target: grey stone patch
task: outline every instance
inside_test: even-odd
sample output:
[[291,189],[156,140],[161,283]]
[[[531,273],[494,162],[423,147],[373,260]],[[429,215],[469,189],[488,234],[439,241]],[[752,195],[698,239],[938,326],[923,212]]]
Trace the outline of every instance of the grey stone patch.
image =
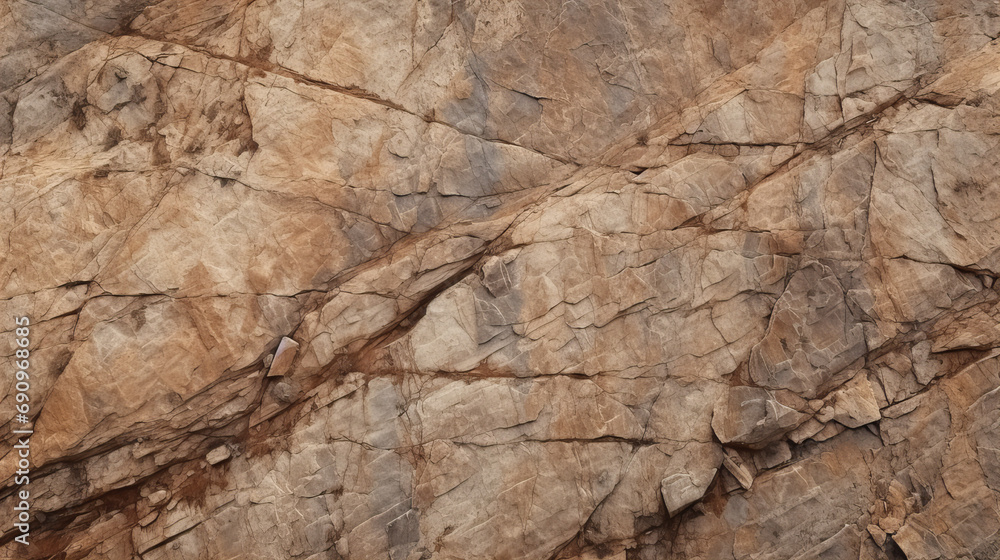
[[14,108],[12,122],[12,145],[21,146],[34,141],[51,131],[70,117],[73,105],[73,97],[60,77],[54,76],[40,80],[33,89],[22,95]]
[[415,509],[410,509],[400,516],[389,522],[386,528],[388,539],[390,559],[394,560],[407,558],[409,553],[420,539],[419,522],[419,517]]
[[806,398],[812,398],[846,380],[845,370],[866,353],[867,349],[862,323],[847,304],[844,290],[837,279],[826,266],[815,263],[796,272],[789,282],[786,290],[775,305],[765,338],[752,349],[749,367],[751,377],[758,386],[774,389],[788,389]]

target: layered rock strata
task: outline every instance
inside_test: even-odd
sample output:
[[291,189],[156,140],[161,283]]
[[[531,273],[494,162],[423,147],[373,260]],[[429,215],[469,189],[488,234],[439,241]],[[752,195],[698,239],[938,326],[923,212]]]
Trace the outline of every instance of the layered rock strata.
[[[1000,206],[1000,13],[995,3],[886,0],[667,2],[190,0],[11,0],[0,7],[0,204],[5,248],[0,256],[1,376],[0,520],[4,558],[119,559],[227,558],[370,559],[994,559],[1000,555]],[[16,542],[16,433],[31,428],[31,545]],[[31,423],[15,422],[15,324],[18,315],[31,318]]]

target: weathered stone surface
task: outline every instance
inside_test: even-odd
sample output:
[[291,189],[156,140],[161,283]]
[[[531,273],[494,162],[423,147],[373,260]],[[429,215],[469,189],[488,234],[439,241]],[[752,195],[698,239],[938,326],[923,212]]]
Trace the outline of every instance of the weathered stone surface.
[[661,493],[669,515],[673,516],[686,506],[700,499],[704,494],[717,470],[713,469],[707,476],[695,478],[686,473],[672,474],[661,481]]
[[817,263],[797,271],[791,278],[785,292],[774,307],[767,334],[752,353],[749,364],[751,377],[759,386],[776,389],[789,389],[807,398],[812,398],[827,390],[842,377],[841,372],[866,353],[861,317],[856,317],[845,297],[844,289],[831,271]]
[[[0,7],[0,316],[30,318],[30,412],[17,420],[16,325],[4,318],[0,348],[10,373],[0,376],[0,512],[10,513],[0,540],[3,558],[492,559],[988,559],[1000,551],[1000,204],[1000,16],[993,2],[816,0],[723,2],[373,1],[11,0]],[[21,489],[31,489],[31,545],[17,543],[13,512]],[[16,481],[19,428],[32,428],[30,486]]]
[[767,444],[797,427],[808,418],[807,414],[782,402],[772,392],[759,387],[736,386],[729,389],[725,397],[717,401],[712,420],[712,427],[721,442],[749,445]]

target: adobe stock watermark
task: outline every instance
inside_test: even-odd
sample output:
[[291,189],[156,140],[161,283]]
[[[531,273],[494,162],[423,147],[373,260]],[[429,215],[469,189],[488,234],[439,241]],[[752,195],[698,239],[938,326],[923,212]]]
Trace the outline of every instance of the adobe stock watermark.
[[13,432],[18,439],[13,447],[16,452],[14,458],[17,463],[17,469],[15,473],[16,496],[14,508],[14,528],[19,532],[14,540],[24,545],[29,545],[30,519],[30,493],[29,489],[30,459],[30,439],[33,429],[27,427],[30,417],[30,376],[29,372],[30,342],[29,318],[24,316],[14,318],[15,326],[14,332],[15,356],[14,365],[16,369],[14,389],[15,411],[13,426]]

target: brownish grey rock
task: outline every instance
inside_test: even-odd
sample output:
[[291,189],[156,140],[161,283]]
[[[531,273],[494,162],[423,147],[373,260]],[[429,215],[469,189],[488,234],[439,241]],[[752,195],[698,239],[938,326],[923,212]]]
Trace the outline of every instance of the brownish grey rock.
[[[1000,13],[994,3],[890,0],[667,2],[212,0],[14,0],[0,5],[0,314],[0,352],[9,366],[0,378],[2,557],[33,559],[609,559],[993,559],[1000,549],[1000,204],[997,199],[1000,122]],[[18,324],[30,318],[29,412],[18,419]],[[14,515],[23,489],[30,489],[30,545],[18,543]],[[30,484],[18,479],[18,437],[31,428]]]

